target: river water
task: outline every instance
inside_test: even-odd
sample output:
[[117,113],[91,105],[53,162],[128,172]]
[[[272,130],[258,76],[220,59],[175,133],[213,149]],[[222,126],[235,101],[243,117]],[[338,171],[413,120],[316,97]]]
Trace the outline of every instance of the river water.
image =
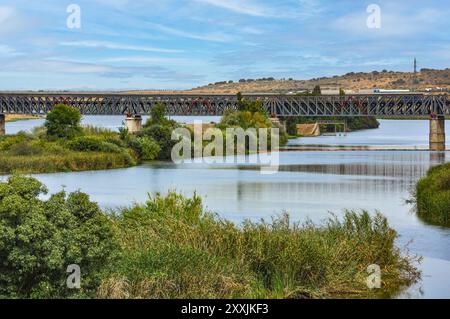
[[[311,220],[319,222],[329,217],[331,211],[340,217],[345,209],[366,210],[372,213],[379,211],[387,217],[390,223],[399,233],[398,245],[404,249],[424,257],[419,267],[423,271],[422,280],[399,295],[398,298],[450,298],[450,229],[428,225],[416,218],[412,205],[406,203],[417,180],[424,175],[431,166],[450,161],[450,152],[430,152],[426,150],[428,143],[428,121],[414,121],[382,120],[379,129],[350,133],[345,136],[325,136],[292,140],[284,151],[280,152],[280,172],[272,175],[262,175],[258,169],[248,165],[226,165],[149,163],[133,168],[104,171],[36,175],[53,193],[64,188],[68,191],[80,190],[87,193],[104,208],[111,208],[129,205],[134,202],[143,202],[148,198],[148,194],[163,193],[173,190],[189,196],[195,192],[202,197],[207,208],[218,213],[225,218],[238,222],[247,219],[268,218],[287,210],[295,221]],[[110,116],[84,117],[83,123],[117,129],[122,123],[122,117]],[[7,132],[12,134],[42,124],[44,120],[31,120],[7,123]],[[175,117],[176,120],[191,122],[192,118]],[[217,117],[207,117],[203,121],[217,121]],[[446,122],[446,129],[450,133],[450,121]]]

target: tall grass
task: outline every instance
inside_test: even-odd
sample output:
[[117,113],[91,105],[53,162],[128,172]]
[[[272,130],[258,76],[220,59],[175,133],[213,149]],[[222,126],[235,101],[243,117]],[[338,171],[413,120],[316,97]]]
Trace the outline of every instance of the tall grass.
[[135,159],[129,154],[125,152],[119,153],[98,153],[76,152],[70,152],[66,154],[54,154],[34,155],[24,156],[4,155],[0,156],[0,173],[10,174],[11,173],[43,173],[64,172],[77,171],[98,170],[118,168],[128,167],[136,164]]
[[137,164],[138,158],[134,151],[126,145],[119,137],[117,133],[102,129],[97,129],[93,127],[84,128],[83,135],[70,140],[68,139],[48,139],[43,128],[37,128],[31,133],[27,133],[21,132],[16,135],[3,137],[0,138],[0,173],[10,174],[11,173],[46,173],[72,171],[99,170],[106,169],[129,167]]
[[417,184],[416,189],[416,200],[418,216],[428,223],[450,227],[450,163],[447,164],[435,167],[429,170],[426,177],[422,178]]
[[[332,217],[322,225],[316,225],[311,222],[300,224],[291,223],[286,213],[268,222],[262,221],[258,223],[246,221],[239,227],[204,210],[200,199],[196,197],[190,199],[171,193],[167,197],[157,196],[141,206],[137,205],[115,214],[114,223],[122,248],[122,254],[119,262],[111,267],[110,274],[98,289],[98,297],[105,298],[310,298],[333,297],[365,297],[386,296],[415,281],[419,275],[413,264],[413,259],[402,255],[395,245],[396,232],[390,228],[385,218],[379,214],[373,217],[366,213],[347,212],[342,220]],[[380,265],[382,272],[383,289],[376,291],[367,289],[367,267],[372,264]]]

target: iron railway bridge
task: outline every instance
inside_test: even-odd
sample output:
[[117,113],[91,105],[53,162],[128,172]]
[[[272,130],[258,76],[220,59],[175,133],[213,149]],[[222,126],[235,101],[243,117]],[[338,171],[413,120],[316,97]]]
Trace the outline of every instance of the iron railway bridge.
[[[56,104],[66,104],[76,108],[84,115],[127,115],[126,124],[130,132],[137,132],[141,129],[142,115],[149,115],[152,108],[158,103],[165,103],[167,115],[222,115],[227,110],[236,110],[238,106],[237,98],[233,95],[157,95],[121,94],[29,93],[0,93],[0,135],[5,135],[5,114],[21,114],[44,115],[51,111]],[[272,118],[283,118],[296,116],[318,116],[322,117],[333,116],[345,117],[350,116],[405,117],[428,117],[430,121],[430,150],[437,151],[442,151],[446,149],[445,138],[445,117],[450,115],[450,98],[445,95],[397,94],[348,95],[344,96],[330,95],[309,97],[305,96],[275,95],[245,95],[244,99],[261,101],[263,107]]]
[[[150,95],[94,94],[6,93],[0,93],[0,114],[25,114],[44,115],[51,111],[54,105],[62,103],[77,108],[84,115],[120,115],[124,114],[143,115],[148,115],[155,104],[161,102],[165,104],[168,115],[221,115],[227,110],[237,110],[237,99],[235,95]],[[430,116],[450,116],[450,97],[443,95],[438,96],[415,94],[404,94],[386,95],[382,94],[337,96],[331,95],[309,97],[305,96],[273,95],[244,95],[245,99],[261,101],[264,108],[272,117],[311,116],[370,116],[393,117]]]

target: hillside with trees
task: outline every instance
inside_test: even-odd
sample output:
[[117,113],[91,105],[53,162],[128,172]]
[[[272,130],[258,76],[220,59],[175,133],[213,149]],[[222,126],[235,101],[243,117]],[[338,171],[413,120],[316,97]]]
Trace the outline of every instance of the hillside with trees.
[[450,68],[442,70],[428,69],[423,69],[418,72],[415,79],[413,72],[400,72],[384,70],[369,72],[352,72],[342,75],[337,75],[330,77],[323,77],[306,80],[297,80],[292,78],[284,79],[265,78],[255,79],[241,79],[237,81],[222,81],[195,88],[186,92],[197,93],[227,93],[234,94],[238,92],[247,93],[287,93],[292,92],[296,93],[305,90],[311,90],[319,84],[324,92],[331,91],[337,91],[342,88],[351,93],[361,90],[386,89],[415,89],[420,91],[430,89],[438,91],[446,90],[450,90]]

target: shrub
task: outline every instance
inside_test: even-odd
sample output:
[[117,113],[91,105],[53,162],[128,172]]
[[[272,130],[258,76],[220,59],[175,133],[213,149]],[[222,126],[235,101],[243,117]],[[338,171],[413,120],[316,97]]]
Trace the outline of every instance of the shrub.
[[157,158],[161,160],[166,160],[171,158],[171,153],[172,149],[176,142],[172,140],[172,128],[167,126],[157,125],[153,125],[147,128],[146,128],[140,132],[140,137],[149,137],[158,143],[160,147],[160,151]]
[[75,151],[86,152],[103,152],[116,153],[120,153],[121,151],[120,147],[115,144],[110,143],[105,141],[103,138],[95,136],[82,136],[74,139],[73,141],[69,142],[68,146],[71,150]]
[[[62,192],[52,195],[46,202],[39,197],[48,191],[37,179],[19,176],[11,176],[6,183],[0,183],[0,256],[2,256],[2,265],[0,269],[0,297],[17,298],[57,298],[73,296],[92,296],[100,280],[100,273],[105,264],[109,263],[116,249],[116,243],[109,219],[101,212],[98,206],[90,201],[88,195],[78,192],[68,194]],[[70,290],[66,287],[67,267],[72,264],[80,265],[82,275],[81,290]]]
[[38,145],[36,143],[26,142],[23,142],[12,145],[9,150],[9,154],[17,156],[26,156],[39,155],[43,153],[43,149]]
[[68,138],[70,139],[81,134],[82,130],[80,126],[81,119],[81,115],[78,109],[63,104],[59,104],[54,107],[52,111],[47,114],[47,118],[45,124],[47,131],[47,135],[51,138]]
[[159,154],[161,150],[160,146],[151,138],[147,137],[140,137],[137,139],[140,145],[141,154],[140,155],[141,159],[146,160],[153,160],[158,157]]
[[430,169],[426,177],[422,178],[417,184],[416,189],[416,200],[418,216],[427,222],[438,225],[450,227],[450,164],[447,164],[439,166]]

